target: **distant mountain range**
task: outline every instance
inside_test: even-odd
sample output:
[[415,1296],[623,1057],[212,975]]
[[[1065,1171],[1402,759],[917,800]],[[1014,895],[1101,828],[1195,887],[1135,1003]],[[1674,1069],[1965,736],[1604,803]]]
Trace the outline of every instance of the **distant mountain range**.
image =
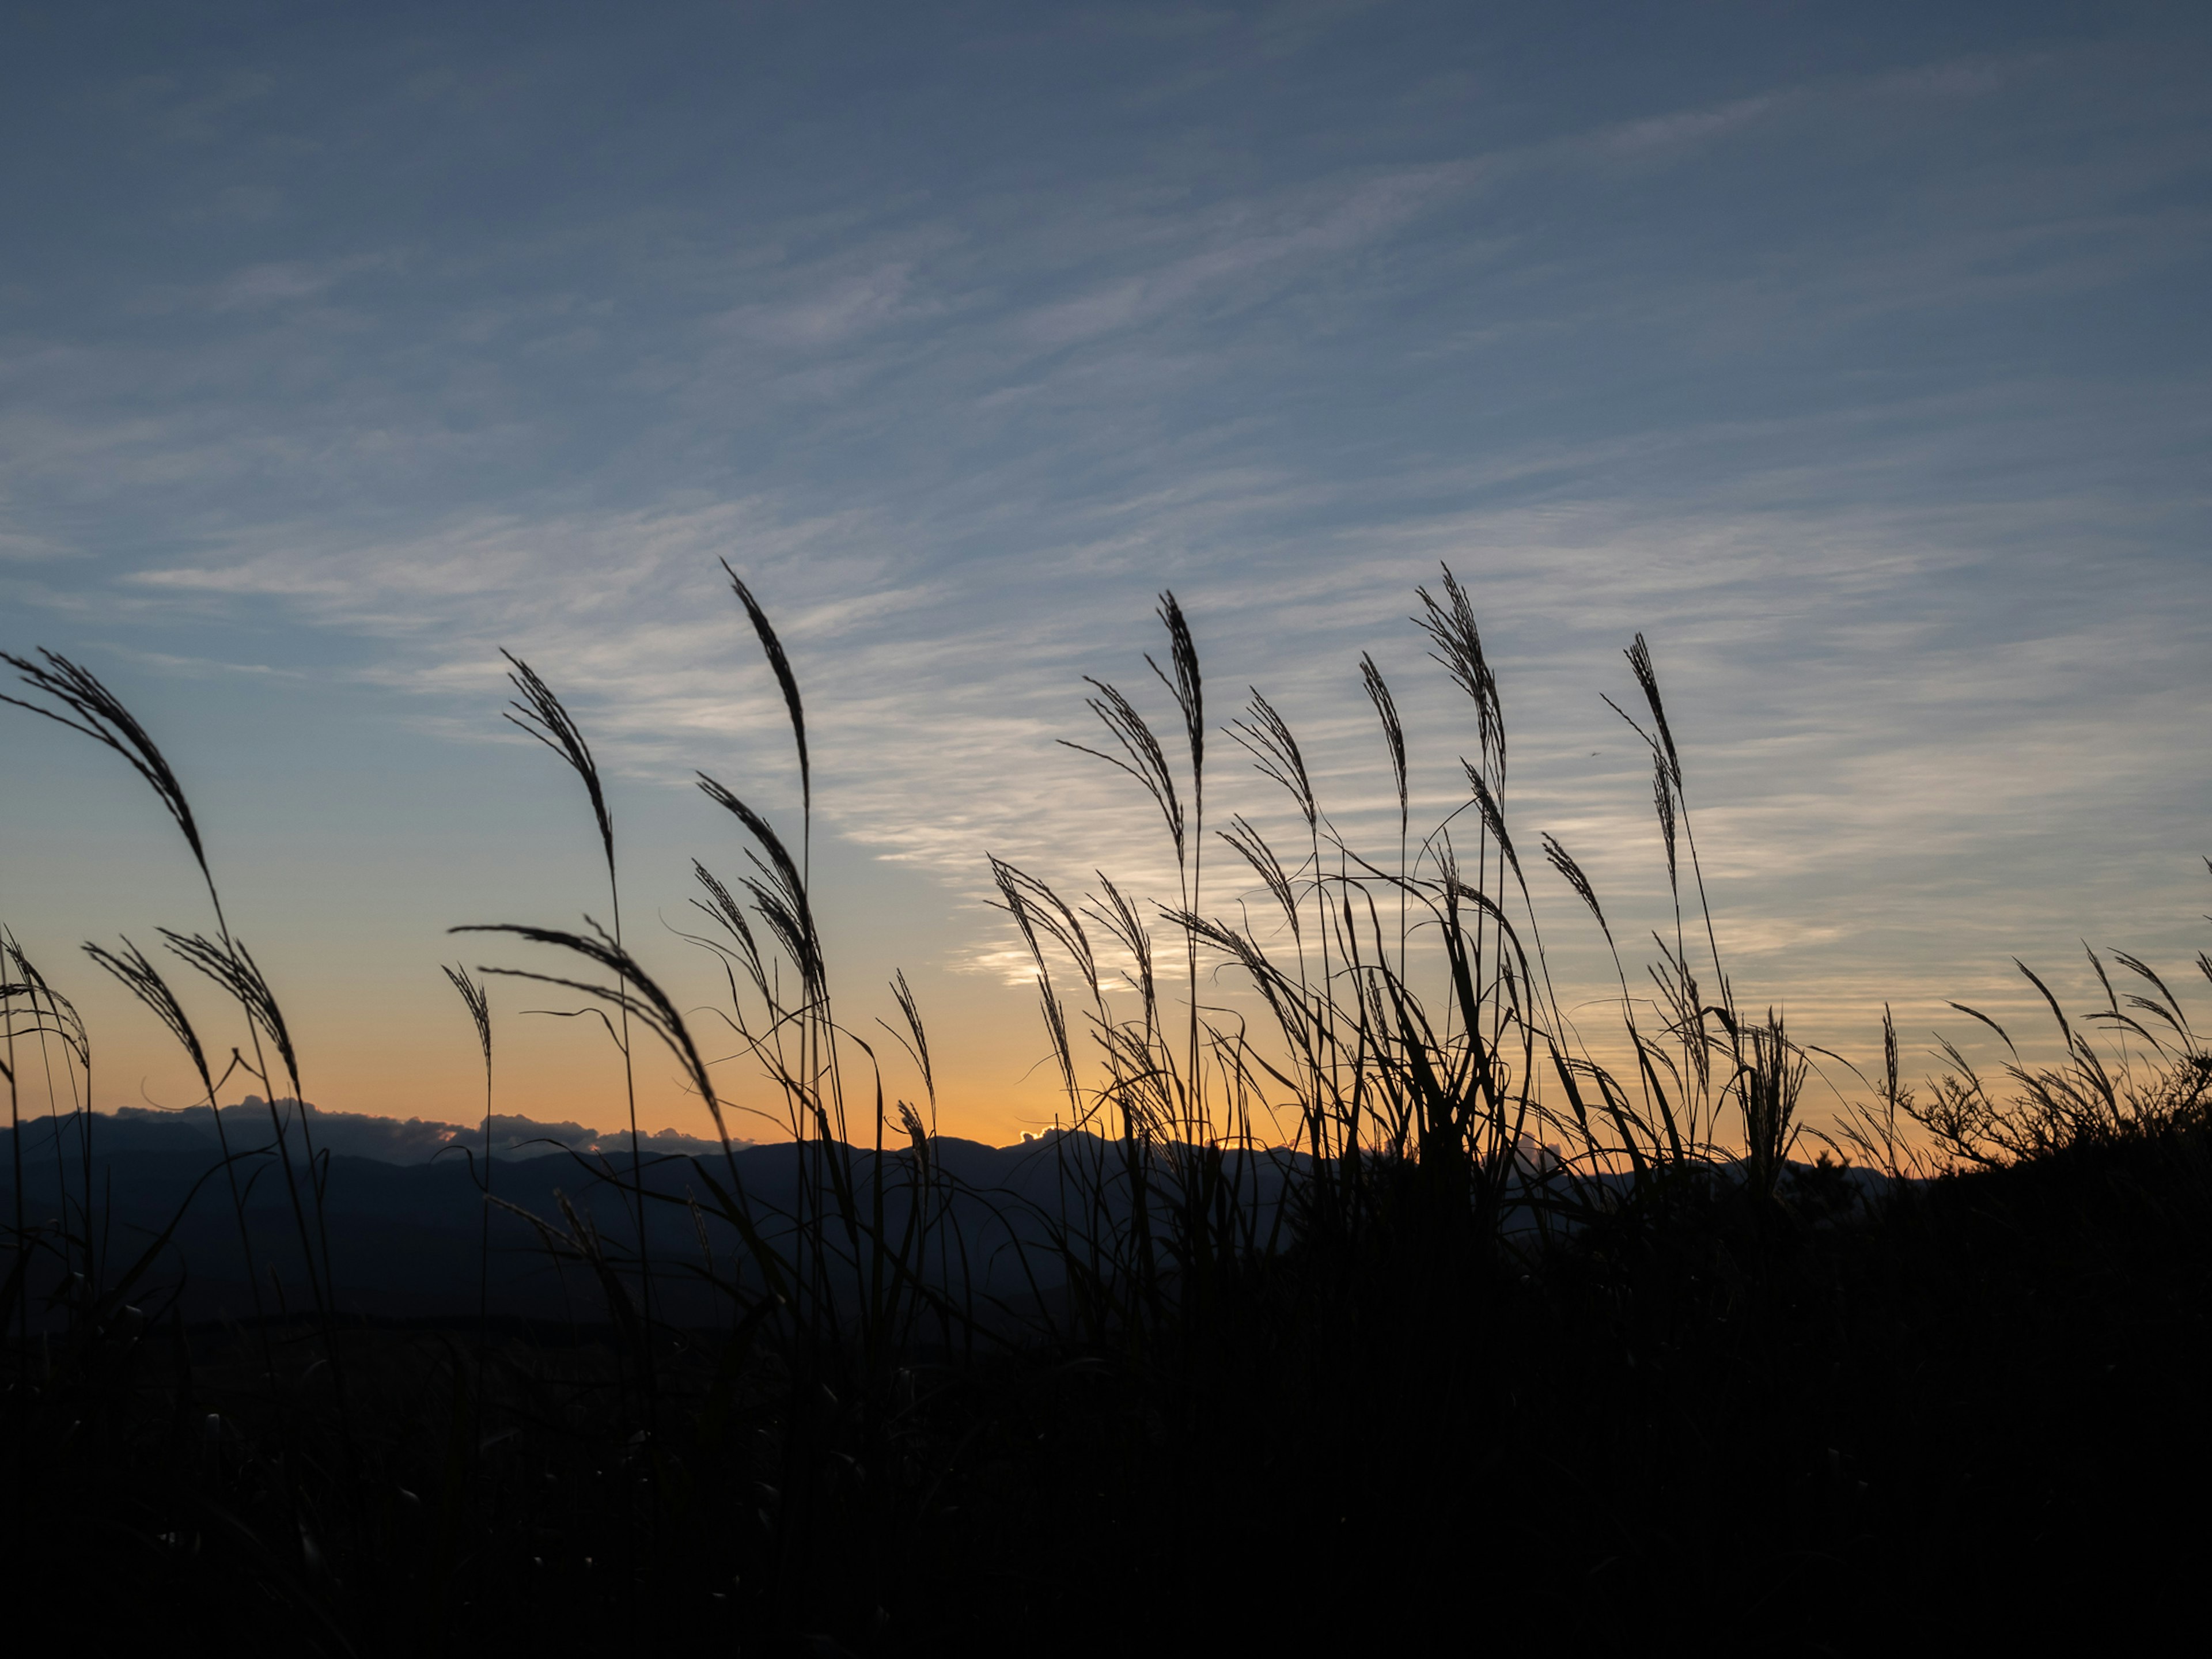
[[[422,1164],[468,1149],[481,1154],[486,1140],[483,1120],[465,1124],[327,1110],[281,1098],[276,1109],[289,1126],[303,1115],[316,1150],[400,1164]],[[217,1142],[216,1113],[205,1105],[176,1110],[125,1108],[99,1116],[94,1145],[118,1150],[169,1150]],[[489,1125],[494,1154],[502,1158],[528,1158],[562,1152],[629,1150],[628,1133],[605,1132],[569,1121],[550,1121],[495,1114]],[[265,1146],[271,1141],[271,1109],[261,1097],[250,1095],[222,1109],[222,1129],[234,1146]],[[665,1129],[641,1135],[647,1149],[661,1156],[720,1155],[720,1143]]]
[[[588,1228],[627,1261],[639,1244],[628,1139],[573,1123],[495,1117],[491,1159],[484,1158],[483,1127],[321,1111],[250,1097],[221,1113],[233,1161],[225,1175],[213,1112],[125,1110],[92,1115],[88,1166],[80,1117],[27,1121],[19,1137],[24,1212],[33,1225],[82,1232],[88,1186],[97,1245],[112,1273],[174,1224],[142,1300],[156,1308],[173,1296],[188,1319],[241,1318],[306,1304],[298,1221],[274,1142],[274,1121],[283,1120],[302,1206],[310,1204],[302,1128],[313,1136],[339,1304],[345,1312],[374,1317],[445,1318],[474,1315],[485,1277],[495,1315],[596,1323],[606,1316],[596,1274],[546,1233]],[[938,1239],[925,1273],[951,1294],[1020,1304],[1054,1292],[1062,1278],[1051,1238],[1060,1229],[1122,1224],[1131,1212],[1117,1146],[1084,1133],[1054,1133],[1006,1148],[945,1136],[927,1142]],[[795,1213],[823,1189],[817,1148],[801,1152],[787,1143],[738,1145],[729,1157],[719,1143],[665,1132],[645,1138],[646,1244],[654,1262],[656,1311],[678,1323],[720,1324],[730,1304],[709,1277],[751,1282],[738,1232],[717,1215],[717,1189],[743,1199],[756,1230],[779,1245],[790,1240]],[[860,1146],[847,1151],[860,1212],[872,1216],[880,1173],[884,1235],[896,1241],[908,1224],[919,1161],[903,1138],[880,1155]],[[1273,1224],[1285,1174],[1306,1158],[1279,1151],[1227,1155],[1224,1165],[1267,1231]],[[0,1129],[0,1206],[12,1217],[19,1138]],[[249,1288],[232,1183],[243,1197],[258,1291]],[[1155,1227],[1169,1225],[1162,1195],[1172,1184],[1154,1151]],[[66,1269],[51,1251],[33,1277],[41,1296]],[[1879,1176],[1851,1170],[1853,1188],[1879,1186]],[[832,1249],[849,1251],[850,1236],[833,1227]]]
[[[345,1312],[372,1317],[455,1318],[476,1313],[487,1237],[490,1308],[495,1315],[597,1323],[606,1316],[592,1270],[550,1244],[542,1227],[589,1226],[626,1257],[638,1243],[627,1140],[576,1124],[495,1117],[493,1159],[483,1158],[483,1127],[321,1111],[278,1102],[303,1203],[307,1202],[301,1121],[315,1142],[338,1301]],[[174,1223],[142,1300],[156,1309],[173,1297],[187,1319],[237,1318],[307,1305],[299,1231],[265,1101],[252,1097],[221,1113],[246,1214],[258,1291],[247,1286],[246,1254],[210,1110],[125,1110],[90,1117],[89,1183],[96,1240],[111,1268],[126,1264]],[[1080,1222],[1096,1183],[1068,1179],[1071,1164],[1118,1158],[1119,1152],[1085,1134],[1050,1134],[1005,1149],[945,1136],[927,1142],[941,1225],[929,1273],[954,1293],[1019,1302],[1057,1285],[1060,1275],[1048,1239],[1062,1217]],[[646,1139],[647,1243],[655,1261],[657,1310],[678,1322],[721,1323],[729,1303],[707,1279],[745,1275],[738,1233],[716,1216],[714,1188],[741,1188],[755,1224],[770,1240],[787,1239],[806,1182],[802,1154],[786,1143],[739,1145],[729,1158],[719,1143],[664,1133]],[[81,1234],[88,1172],[80,1118],[27,1121],[20,1134],[24,1213],[33,1226],[63,1222]],[[903,1139],[882,1154],[884,1229],[894,1239],[907,1224],[917,1159]],[[1248,1190],[1279,1195],[1283,1154],[1231,1158]],[[18,1137],[0,1128],[0,1205],[12,1218]],[[848,1152],[860,1203],[872,1212],[878,1155],[859,1147]],[[57,1255],[33,1273],[39,1295],[64,1273]],[[1106,1212],[1126,1217],[1126,1196],[1109,1182]]]

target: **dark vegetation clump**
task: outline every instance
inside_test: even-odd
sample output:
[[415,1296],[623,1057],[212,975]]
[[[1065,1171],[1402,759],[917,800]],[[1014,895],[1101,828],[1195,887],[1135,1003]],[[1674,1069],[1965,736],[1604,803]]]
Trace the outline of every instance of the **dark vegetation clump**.
[[[807,849],[710,776],[699,787],[744,832],[746,865],[727,878],[698,865],[700,945],[726,970],[726,1007],[683,1010],[623,941],[613,817],[583,732],[544,678],[514,658],[513,714],[582,779],[607,871],[605,923],[457,928],[520,961],[447,969],[482,1047],[489,1148],[502,976],[596,1012],[625,1062],[626,1157],[576,1157],[568,1194],[468,1155],[475,1259],[447,1261],[442,1316],[368,1318],[349,1297],[345,1183],[368,1177],[313,1144],[296,1053],[276,993],[229,924],[183,788],[147,732],[93,675],[64,658],[14,659],[27,708],[112,748],[155,789],[204,873],[214,931],[85,947],[182,1045],[222,1144],[166,1219],[134,1229],[89,1107],[94,1048],[68,996],[2,934],[12,1205],[4,1289],[7,1588],[15,1611],[89,1651],[404,1655],[627,1650],[678,1641],[751,1655],[1670,1648],[1862,1652],[1931,1638],[2099,1638],[2197,1613],[2212,1353],[2212,1055],[2153,966],[2090,954],[2106,1005],[2077,1022],[2046,989],[2061,1057],[2035,1063],[1987,1016],[2009,1060],[1984,1078],[1954,1048],[1931,1084],[1905,1082],[1893,1027],[1846,1115],[1823,1133],[1800,1110],[1816,1052],[1737,996],[1706,903],[1682,761],[1643,638],[1627,653],[1674,915],[1636,979],[1583,866],[1553,836],[1517,846],[1508,824],[1506,721],[1468,597],[1448,570],[1415,620],[1474,713],[1462,804],[1417,838],[1399,708],[1371,657],[1360,664],[1399,811],[1395,845],[1360,849],[1331,822],[1291,725],[1258,690],[1217,726],[1185,614],[1164,594],[1166,733],[1118,686],[1091,681],[1099,746],[1157,808],[1177,885],[1154,904],[1101,877],[1084,896],[994,859],[997,894],[1032,963],[1066,1114],[1018,1162],[938,1134],[927,1031],[902,975],[888,1022],[848,1023],[833,1007]],[[1528,877],[1548,867],[1612,951],[1613,1028],[1592,1047],[1553,995]],[[648,1159],[635,1127],[634,1043],[665,1049],[716,1127],[720,1158]],[[1287,801],[1288,836],[1206,819],[1207,738],[1225,736]],[[500,1305],[494,1226],[525,1227],[574,1294],[558,1318]],[[811,818],[799,685],[764,610],[732,576],[789,710]],[[743,1152],[730,1130],[733,1088],[781,1103],[780,1143]],[[237,1042],[204,1041],[169,975],[219,992]],[[238,1143],[217,1096],[243,1072],[270,1126]],[[894,1049],[922,1082],[918,1104],[885,1096]],[[230,1286],[220,1318],[187,1293],[196,1273]]]

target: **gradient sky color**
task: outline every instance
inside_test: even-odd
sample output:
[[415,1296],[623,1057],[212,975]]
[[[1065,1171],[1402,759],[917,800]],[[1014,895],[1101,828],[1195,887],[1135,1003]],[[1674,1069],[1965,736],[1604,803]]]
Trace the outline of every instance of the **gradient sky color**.
[[[1083,673],[1139,684],[1163,586],[1190,611],[1219,720],[1257,684],[1306,739],[1340,825],[1379,835],[1389,787],[1355,665],[1371,648],[1404,702],[1430,819],[1452,809],[1473,725],[1405,618],[1443,560],[1469,586],[1503,682],[1521,833],[1553,830],[1585,863],[1626,938],[1657,923],[1663,877],[1643,757],[1599,697],[1629,686],[1620,648],[1644,630],[1670,695],[1721,933],[1745,1002],[1786,1006],[1802,1036],[1867,1056],[1888,1000],[1914,1052],[1957,998],[2030,1023],[2015,954],[2081,988],[2083,937],[2180,969],[2203,945],[2212,767],[2207,307],[2212,287],[2212,14],[2195,5],[365,6],[16,7],[0,69],[0,647],[75,655],[138,708],[186,778],[234,912],[300,1028],[310,1097],[333,1109],[466,1117],[477,1100],[471,1031],[438,962],[497,959],[445,927],[604,914],[593,830],[575,781],[499,720],[506,646],[568,696],[612,778],[632,940],[696,1002],[715,981],[681,940],[691,855],[733,872],[738,840],[688,780],[703,767],[790,824],[797,786],[778,698],[715,561],[743,571],[783,628],[814,721],[820,899],[848,1008],[865,1030],[903,965],[937,1036],[947,1127],[1002,1141],[1054,1109],[1033,996],[987,896],[986,850],[1073,881],[1098,866],[1164,893],[1164,847],[1127,788],[1054,739],[1086,738]],[[183,1070],[76,945],[207,923],[182,847],[118,763],[26,716],[0,720],[0,917],[93,1018],[101,1104],[185,1103]],[[502,991],[501,1109],[611,1124],[620,1084],[603,1040]],[[1602,993],[1602,963],[1563,887],[1539,890],[1562,974]],[[1279,826],[1277,801],[1220,743],[1213,798]],[[647,1122],[701,1127],[657,1073]]]

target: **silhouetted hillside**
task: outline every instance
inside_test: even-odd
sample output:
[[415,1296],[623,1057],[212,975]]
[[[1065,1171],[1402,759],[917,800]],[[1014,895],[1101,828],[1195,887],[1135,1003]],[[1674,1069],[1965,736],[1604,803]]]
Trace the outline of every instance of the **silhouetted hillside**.
[[[495,1317],[599,1322],[605,1317],[601,1288],[569,1245],[548,1240],[583,1223],[626,1258],[637,1241],[627,1139],[522,1118],[499,1119],[501,1152],[488,1162],[441,1124],[310,1111],[338,1310],[380,1319],[451,1319],[478,1311],[480,1252],[488,1259],[488,1302]],[[290,1310],[310,1307],[289,1191],[266,1104],[252,1097],[222,1114],[265,1300],[258,1308],[242,1276],[243,1253],[210,1112],[130,1111],[92,1117],[90,1176],[107,1253],[116,1266],[169,1234],[139,1300],[176,1305],[192,1322],[279,1310],[270,1270]],[[951,1230],[931,1264],[933,1280],[953,1295],[1018,1303],[1060,1281],[1064,1267],[1052,1241],[1055,1227],[1085,1224],[1071,1198],[1097,1194],[1116,1223],[1127,1216],[1126,1186],[1087,1179],[1113,1160],[1096,1136],[1049,1134],[1006,1148],[947,1136],[927,1143]],[[709,1325],[726,1322],[728,1285],[755,1277],[719,1210],[716,1190],[741,1198],[769,1242],[786,1243],[818,1180],[818,1149],[739,1144],[731,1159],[719,1145],[665,1133],[647,1141],[642,1188],[658,1317]],[[81,1213],[86,1177],[82,1117],[28,1124],[22,1132],[26,1216],[33,1226]],[[885,1227],[896,1232],[909,1214],[915,1154],[903,1147],[884,1156]],[[1296,1156],[1231,1156],[1265,1217]],[[286,1115],[287,1141],[301,1182],[307,1157],[296,1116]],[[875,1153],[847,1148],[857,1183],[874,1181]],[[13,1167],[13,1136],[0,1129],[0,1170]]]

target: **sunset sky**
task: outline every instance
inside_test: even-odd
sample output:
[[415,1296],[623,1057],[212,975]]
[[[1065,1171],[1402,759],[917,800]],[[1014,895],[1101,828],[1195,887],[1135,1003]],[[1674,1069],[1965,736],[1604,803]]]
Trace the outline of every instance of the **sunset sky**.
[[[1357,666],[1370,649],[1406,708],[1421,823],[1457,806],[1474,723],[1407,617],[1445,562],[1469,588],[1502,683],[1518,834],[1552,830],[1583,861],[1626,941],[1659,924],[1664,878],[1644,757],[1600,697],[1633,690],[1620,652],[1642,629],[1668,690],[1722,941],[1743,1002],[1785,1007],[1802,1038],[1871,1058],[1892,1002],[1914,1068],[1954,998],[2033,1025],[2016,955],[2087,999],[2083,939],[2189,975],[2212,907],[2212,12],[2199,5],[1429,5],[16,6],[0,64],[0,650],[58,649],[106,678],[163,744],[193,798],[233,914],[297,1026],[310,1098],[343,1110],[466,1118],[481,1103],[471,1030],[438,963],[531,959],[447,927],[606,915],[595,830],[576,780],[501,720],[507,647],[566,696],[611,777],[631,942],[693,1004],[720,982],[683,940],[692,856],[737,874],[737,828],[690,787],[702,768],[795,830],[798,782],[779,697],[716,561],[743,573],[782,629],[812,722],[818,899],[848,1021],[896,1017],[882,982],[903,966],[931,1022],[947,1128],[1004,1142],[1054,1109],[1034,994],[988,896],[987,851],[1078,885],[1096,868],[1167,896],[1166,847],[1132,786],[1054,740],[1091,741],[1083,675],[1144,687],[1162,587],[1190,613],[1217,726],[1258,685],[1299,730],[1340,829],[1395,846],[1395,803]],[[0,919],[92,1021],[99,1104],[189,1103],[187,1075],[149,1019],[82,959],[79,942],[210,925],[186,853],[151,796],[112,755],[0,708]],[[612,1125],[621,1084],[604,1038],[498,987],[501,1110]],[[1559,971],[1595,1000],[1609,976],[1571,893],[1530,871]],[[1224,739],[1210,752],[1209,812],[1287,826],[1280,799]],[[653,1056],[647,1124],[703,1126]]]

